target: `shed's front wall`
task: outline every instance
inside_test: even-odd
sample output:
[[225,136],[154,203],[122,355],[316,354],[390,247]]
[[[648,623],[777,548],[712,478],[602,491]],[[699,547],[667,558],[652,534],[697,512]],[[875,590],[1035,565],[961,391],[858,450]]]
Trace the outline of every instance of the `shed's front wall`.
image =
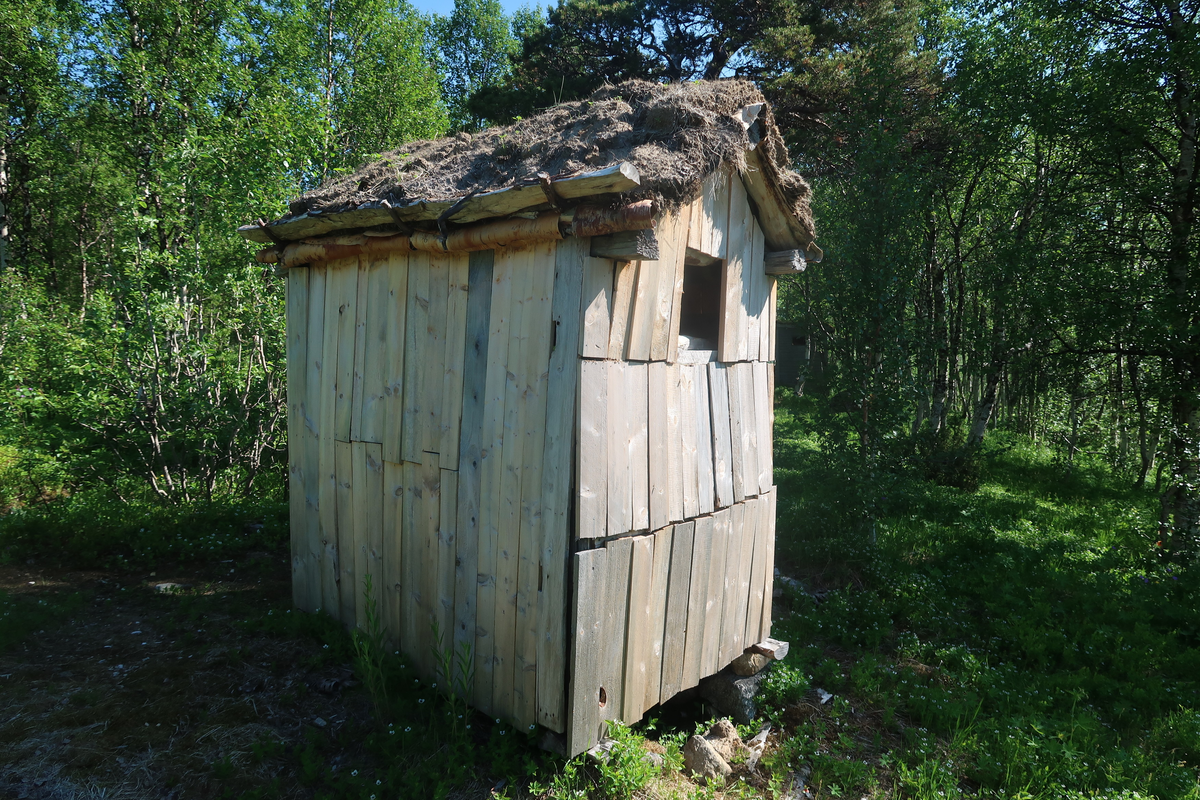
[[[584,280],[580,378],[580,444],[577,457],[576,540],[572,569],[573,591],[569,753],[581,752],[595,742],[605,720],[638,721],[646,711],[719,670],[770,633],[775,507],[772,455],[775,278],[764,273],[764,238],[739,177],[720,171],[707,180],[703,194],[693,205],[662,217],[656,229],[661,254],[658,260],[615,264],[591,258]],[[720,261],[721,312],[713,354],[679,351],[681,298],[687,259],[703,256]]]
[[[397,254],[381,259],[352,259],[288,271],[288,373],[293,584],[298,608],[323,610],[347,624],[366,626],[372,609],[386,633],[425,678],[466,687],[475,707],[525,726],[537,723],[564,730],[565,587],[569,492],[577,365],[574,329],[578,312],[583,243],[567,242],[468,255]],[[467,654],[465,671],[441,675],[445,655]],[[370,576],[375,606],[366,603],[365,582]]]

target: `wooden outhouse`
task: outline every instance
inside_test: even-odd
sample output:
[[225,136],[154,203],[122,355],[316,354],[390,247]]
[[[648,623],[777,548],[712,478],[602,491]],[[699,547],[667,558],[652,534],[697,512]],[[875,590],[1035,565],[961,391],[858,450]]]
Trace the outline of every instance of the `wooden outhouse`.
[[[294,202],[287,217],[240,228],[247,239],[272,245],[257,255],[287,279],[287,374],[294,602],[300,609],[325,611],[349,625],[365,625],[367,575],[387,634],[428,679],[469,686],[470,703],[490,715],[556,732],[570,755],[593,745],[605,720],[637,721],[650,708],[718,671],[770,632],[776,496],[772,480],[772,414],[776,279],[816,257],[806,184],[786,168],[787,155],[764,98],[752,84],[734,81],[670,86],[628,82],[507,127],[408,146]],[[469,654],[465,674],[440,676],[438,652]]]

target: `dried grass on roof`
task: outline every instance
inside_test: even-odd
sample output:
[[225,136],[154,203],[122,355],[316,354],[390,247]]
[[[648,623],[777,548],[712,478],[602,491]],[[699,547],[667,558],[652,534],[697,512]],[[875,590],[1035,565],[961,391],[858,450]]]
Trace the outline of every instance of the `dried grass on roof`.
[[[738,116],[744,107],[767,101],[757,87],[749,81],[731,80],[668,85],[635,80],[599,89],[588,100],[559,104],[534,117],[472,135],[464,134],[432,141],[417,141],[386,154],[355,172],[310,192],[291,207],[294,214],[313,209],[328,213],[387,198],[392,203],[460,198],[473,190],[490,191],[507,187],[545,172],[556,177],[596,170],[628,160],[643,176],[639,197],[651,196],[671,206],[690,201],[699,193],[702,180],[723,162],[742,168],[750,139]],[[756,145],[811,237],[813,231],[807,182],[787,168],[789,157],[768,105],[759,122],[763,140]]]

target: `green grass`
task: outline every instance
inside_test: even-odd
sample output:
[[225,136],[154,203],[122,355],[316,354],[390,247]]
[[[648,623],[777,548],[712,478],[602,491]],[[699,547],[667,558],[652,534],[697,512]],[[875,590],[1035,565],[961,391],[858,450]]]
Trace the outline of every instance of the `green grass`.
[[[1156,545],[1157,498],[1134,490],[1098,462],[1066,469],[1051,452],[997,432],[982,457],[980,488],[971,493],[892,473],[879,493],[844,494],[853,480],[827,465],[807,424],[803,404],[780,412],[775,468],[781,495],[777,545],[783,570],[827,591],[820,603],[806,593],[790,597],[791,615],[776,614],[775,635],[799,645],[785,663],[787,674],[772,678],[775,716],[808,685],[819,686],[876,715],[890,746],[835,735],[837,729],[854,727],[822,715],[795,726],[775,765],[805,760],[813,765],[813,783],[830,796],[856,791],[870,794],[889,784],[900,797],[1075,797],[1126,791],[1128,797],[1200,798],[1200,570],[1163,559]],[[854,508],[864,499],[877,502],[874,519]]]

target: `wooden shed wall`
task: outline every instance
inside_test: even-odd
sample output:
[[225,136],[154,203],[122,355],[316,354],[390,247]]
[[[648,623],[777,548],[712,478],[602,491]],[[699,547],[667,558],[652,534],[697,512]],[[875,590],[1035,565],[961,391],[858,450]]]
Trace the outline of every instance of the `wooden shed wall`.
[[[658,221],[659,260],[623,263],[588,259],[583,288],[580,351],[580,445],[577,452],[576,539],[572,568],[573,590],[569,754],[580,752],[595,742],[605,720],[635,722],[651,707],[713,674],[770,633],[775,507],[772,454],[775,278],[764,273],[764,238],[741,181],[728,170],[712,175],[698,201]],[[700,256],[721,260],[722,310],[716,352],[708,356],[678,351],[680,302],[687,259]]]
[[571,457],[575,415],[579,297],[586,240],[467,255],[396,254],[383,259],[351,259],[288,271],[288,364],[293,585],[298,608],[324,610],[347,624],[365,625],[364,577],[371,575],[378,612],[388,635],[425,677],[432,680],[463,679],[439,674],[436,653],[467,646],[473,658],[471,700],[476,707],[526,726],[536,723],[564,731],[566,588]]

